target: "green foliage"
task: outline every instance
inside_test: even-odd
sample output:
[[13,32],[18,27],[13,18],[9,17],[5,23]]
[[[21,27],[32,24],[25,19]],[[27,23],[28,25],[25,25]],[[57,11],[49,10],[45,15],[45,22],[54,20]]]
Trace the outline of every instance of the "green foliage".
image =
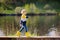
[[29,4],[25,4],[24,8],[26,9],[27,13],[28,13],[32,12],[30,10],[30,5]]
[[14,14],[14,10],[4,10],[3,13],[8,14]]
[[21,9],[23,8],[21,7],[16,7],[15,9],[15,13],[20,13]]
[[[21,4],[22,0],[20,1],[21,0],[17,1],[16,2],[11,0],[1,0],[0,3],[1,1],[0,12],[4,13],[2,12],[6,13],[10,13],[7,11],[4,10],[12,10],[9,12],[12,13],[15,11],[11,12],[11,11],[17,8],[17,7],[21,7],[17,10],[21,11],[19,9],[25,8],[29,14],[30,13],[33,12],[34,13],[38,13],[42,12],[45,13],[46,11],[51,12],[53,11],[47,11],[50,10],[54,10],[55,12],[59,12],[60,10],[59,11],[60,7],[59,9],[60,5],[58,4],[60,4],[57,0],[56,2],[54,1],[55,2],[50,1],[46,1],[46,2],[45,4],[45,0],[36,0],[38,1],[34,0],[35,1],[29,0],[31,1],[26,0],[25,4],[24,1],[22,4]],[[12,5],[12,1],[13,2],[15,2],[14,5]],[[24,6],[18,6],[18,4],[20,4]],[[7,3],[6,4],[6,2],[7,2]],[[18,3],[18,2],[19,2],[20,3]],[[28,3],[29,2],[31,3]],[[46,3],[47,3],[47,4],[46,5]],[[2,9],[2,10],[1,11],[1,9]],[[49,10],[46,10],[47,9]],[[24,4],[23,4],[23,3],[24,3]]]
[[0,13],[3,13],[4,10],[3,7],[0,7]]

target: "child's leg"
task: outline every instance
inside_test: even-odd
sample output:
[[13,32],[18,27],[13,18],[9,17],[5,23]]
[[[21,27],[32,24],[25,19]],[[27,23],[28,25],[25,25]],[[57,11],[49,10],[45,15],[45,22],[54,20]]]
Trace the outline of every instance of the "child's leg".
[[28,31],[28,29],[26,25],[24,25],[24,27],[26,31],[27,33]]
[[17,30],[16,36],[20,36],[21,32],[24,28],[23,24],[21,28],[18,32]]
[[29,34],[28,29],[26,25],[24,25],[24,27],[26,31],[25,35],[28,37],[30,37],[30,32]]
[[19,31],[21,32],[24,28],[23,24]]
[[16,36],[20,36],[21,32],[17,31]]

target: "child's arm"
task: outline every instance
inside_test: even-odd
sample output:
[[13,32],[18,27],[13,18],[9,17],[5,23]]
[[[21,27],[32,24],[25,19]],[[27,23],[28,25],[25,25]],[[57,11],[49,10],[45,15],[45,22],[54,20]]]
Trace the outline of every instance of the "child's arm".
[[28,16],[25,17],[28,18]]
[[22,20],[20,20],[20,26],[22,26]]

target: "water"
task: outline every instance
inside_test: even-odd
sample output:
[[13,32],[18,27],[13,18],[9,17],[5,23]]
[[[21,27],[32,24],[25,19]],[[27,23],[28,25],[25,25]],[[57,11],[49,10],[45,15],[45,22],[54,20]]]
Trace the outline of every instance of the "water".
[[4,32],[1,30],[0,31],[0,36],[5,36]]
[[[48,34],[47,31],[48,33],[48,30],[53,27],[51,26],[54,24],[60,24],[58,22],[60,22],[60,21],[57,22],[57,20],[56,16],[29,16],[28,20],[27,21],[27,25],[29,32],[35,36],[43,36],[47,33],[48,35],[49,36],[55,36],[56,35],[55,32],[57,31],[52,30],[51,32],[50,30]],[[17,31],[20,29],[19,20],[20,22],[20,17],[14,16],[2,16],[4,17],[0,17],[0,28],[4,30],[2,32],[0,29],[0,32],[1,36],[6,35],[7,36],[11,36],[9,35],[13,36],[16,32]],[[55,27],[58,28],[58,26],[60,26],[60,25],[58,25]],[[43,32],[42,33],[42,31],[43,31]],[[23,35],[23,34],[22,33],[22,35]]]
[[58,36],[59,34],[57,30],[57,28],[50,28],[49,31],[48,36]]

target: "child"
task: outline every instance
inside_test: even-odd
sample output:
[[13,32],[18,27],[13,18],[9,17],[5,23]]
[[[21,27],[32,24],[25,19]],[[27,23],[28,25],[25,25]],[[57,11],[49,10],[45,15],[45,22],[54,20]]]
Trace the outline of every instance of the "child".
[[20,36],[22,30],[25,28],[26,32],[25,34],[26,36],[30,36],[30,32],[29,34],[27,27],[26,26],[26,21],[28,17],[26,15],[26,10],[24,8],[22,11],[21,9],[21,14],[22,14],[20,22],[21,29],[18,31],[17,31],[16,35],[19,36]]

